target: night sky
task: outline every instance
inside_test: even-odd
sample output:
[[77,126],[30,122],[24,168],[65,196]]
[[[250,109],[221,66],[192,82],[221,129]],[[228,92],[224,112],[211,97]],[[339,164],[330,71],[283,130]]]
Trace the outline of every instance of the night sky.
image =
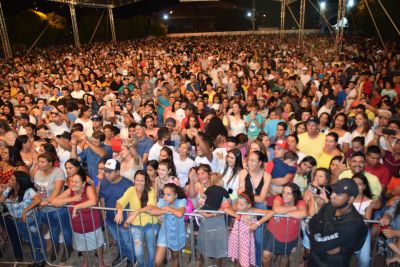
[[[49,2],[42,0],[1,0],[1,1],[5,15],[10,14],[15,14],[25,9],[34,8],[47,13],[48,12],[54,11],[62,15],[69,15],[67,5],[63,4]],[[119,8],[115,9],[115,17],[128,17],[139,14],[150,15],[154,12],[156,12],[165,8],[172,7],[179,4],[179,0],[144,0]],[[269,10],[272,7],[280,6],[278,2],[270,0],[256,0],[257,9]],[[246,8],[251,9],[252,5],[252,0],[220,0],[222,1],[231,3]],[[89,8],[80,8],[83,9],[91,9]]]

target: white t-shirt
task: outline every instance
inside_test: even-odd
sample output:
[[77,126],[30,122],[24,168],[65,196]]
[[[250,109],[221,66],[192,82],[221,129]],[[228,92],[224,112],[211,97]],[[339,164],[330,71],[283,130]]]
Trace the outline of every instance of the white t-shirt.
[[[230,188],[233,192],[231,193],[233,193],[237,192],[239,185],[239,172],[237,172],[235,176],[231,178],[232,174],[232,170],[229,166],[227,170],[227,171],[223,177],[224,184],[224,188],[229,191]],[[223,170],[221,170],[221,175],[223,172]],[[229,180],[229,184],[228,182]]]
[[218,160],[216,156],[214,154],[213,157],[212,162],[209,161],[206,156],[201,157],[197,155],[194,161],[194,166],[199,166],[201,164],[208,164],[211,168],[212,172],[217,172],[218,170]]
[[82,118],[78,118],[75,120],[75,124],[78,123],[82,124],[83,128],[83,132],[88,136],[90,135],[87,135],[92,133],[93,123],[91,120],[86,121],[86,122],[81,119]]
[[85,96],[85,91],[81,90],[79,91],[73,91],[71,94],[72,97],[76,99],[83,99],[84,94]]
[[154,143],[152,147],[151,147],[149,151],[148,158],[149,162],[151,160],[157,160],[157,161],[159,160],[159,156],[160,152],[163,147],[164,146],[159,145],[159,143],[157,142],[155,143]]
[[178,179],[179,177],[179,182],[181,187],[184,187],[186,183],[188,180],[188,175],[191,167],[192,169],[194,162],[192,159],[188,158],[182,161],[179,157],[180,156],[175,157],[174,155],[174,163],[176,168]]
[[48,124],[49,129],[55,136],[63,134],[65,132],[70,132],[70,130],[67,125],[66,122],[64,122],[60,125],[57,125],[53,122]]

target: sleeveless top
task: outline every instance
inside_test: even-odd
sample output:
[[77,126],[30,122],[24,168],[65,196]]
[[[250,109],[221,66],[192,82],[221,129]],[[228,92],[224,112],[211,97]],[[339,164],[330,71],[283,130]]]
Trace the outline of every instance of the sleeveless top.
[[[72,219],[72,213],[73,207],[68,207],[73,231],[77,233],[83,234],[92,232],[101,227],[101,223],[100,214],[99,210],[95,209],[92,210],[89,208],[80,209],[77,213],[76,217]],[[87,189],[88,185],[85,185],[83,192],[81,196],[81,200],[77,202],[71,202],[70,205],[76,205],[84,202],[88,200]],[[70,196],[74,196],[76,194],[72,191]]]
[[252,180],[251,182],[251,177],[249,171],[245,179],[245,189],[246,193],[255,195],[259,195],[261,192],[262,188],[264,184],[264,176],[262,176],[262,178],[259,184],[255,189]]

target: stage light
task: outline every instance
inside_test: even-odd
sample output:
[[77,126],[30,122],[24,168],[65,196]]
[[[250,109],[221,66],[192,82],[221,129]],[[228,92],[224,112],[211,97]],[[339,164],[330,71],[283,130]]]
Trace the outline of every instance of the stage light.
[[164,20],[166,20],[170,17],[166,14],[164,14],[163,17]]
[[326,2],[321,2],[320,5],[321,12],[322,11],[326,10]]
[[247,14],[247,17],[251,17],[252,15],[251,11],[250,13],[249,11]]
[[348,8],[352,8],[355,4],[354,0],[349,0],[349,1],[347,5]]

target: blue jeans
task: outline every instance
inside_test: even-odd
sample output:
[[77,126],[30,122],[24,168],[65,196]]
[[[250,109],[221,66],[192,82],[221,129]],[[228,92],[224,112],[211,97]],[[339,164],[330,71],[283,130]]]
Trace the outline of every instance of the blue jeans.
[[[147,224],[144,226],[137,226],[131,225],[130,230],[134,247],[135,256],[137,260],[138,265],[141,267],[154,267],[155,250],[157,241],[156,239],[159,226],[158,224]],[[144,248],[144,240],[146,243],[148,258],[147,256],[148,261],[145,265]]]
[[125,257],[126,256],[127,257],[129,261],[133,263],[135,258],[134,255],[134,251],[132,250],[131,241],[133,244],[133,238],[130,237],[130,233],[129,229],[123,227],[123,225],[117,225],[115,222],[107,220],[106,219],[107,227],[114,240],[116,241],[119,248],[118,252],[121,256]]
[[358,251],[356,253],[358,260],[357,267],[370,267],[370,263],[371,259],[370,255],[371,247],[371,237],[370,230],[368,230],[367,236],[365,241],[361,249]]
[[[260,227],[257,228],[255,232],[255,243],[256,265],[261,267],[263,248],[264,230],[265,224]],[[266,210],[267,208],[264,203],[255,203],[254,207],[261,209]]]
[[[19,237],[18,239],[18,234],[17,227],[15,221],[15,219],[10,215],[5,215],[1,214],[0,217],[0,227],[4,229],[6,232],[10,241],[14,258],[19,260],[23,258],[22,245],[22,244]],[[0,251],[0,258],[3,257],[3,251]]]
[[40,221],[36,221],[33,216],[28,216],[26,224],[20,220],[16,220],[17,229],[20,235],[23,240],[28,241],[32,253],[33,261],[36,262],[40,262],[45,260],[46,243],[44,239],[40,233]]
[[72,231],[69,217],[67,208],[64,207],[57,210],[48,212],[44,211],[40,211],[40,216],[43,223],[47,225],[50,229],[51,239],[52,244],[56,247],[60,246],[59,245],[59,236],[62,230],[63,233],[65,245],[68,247],[72,246]]

